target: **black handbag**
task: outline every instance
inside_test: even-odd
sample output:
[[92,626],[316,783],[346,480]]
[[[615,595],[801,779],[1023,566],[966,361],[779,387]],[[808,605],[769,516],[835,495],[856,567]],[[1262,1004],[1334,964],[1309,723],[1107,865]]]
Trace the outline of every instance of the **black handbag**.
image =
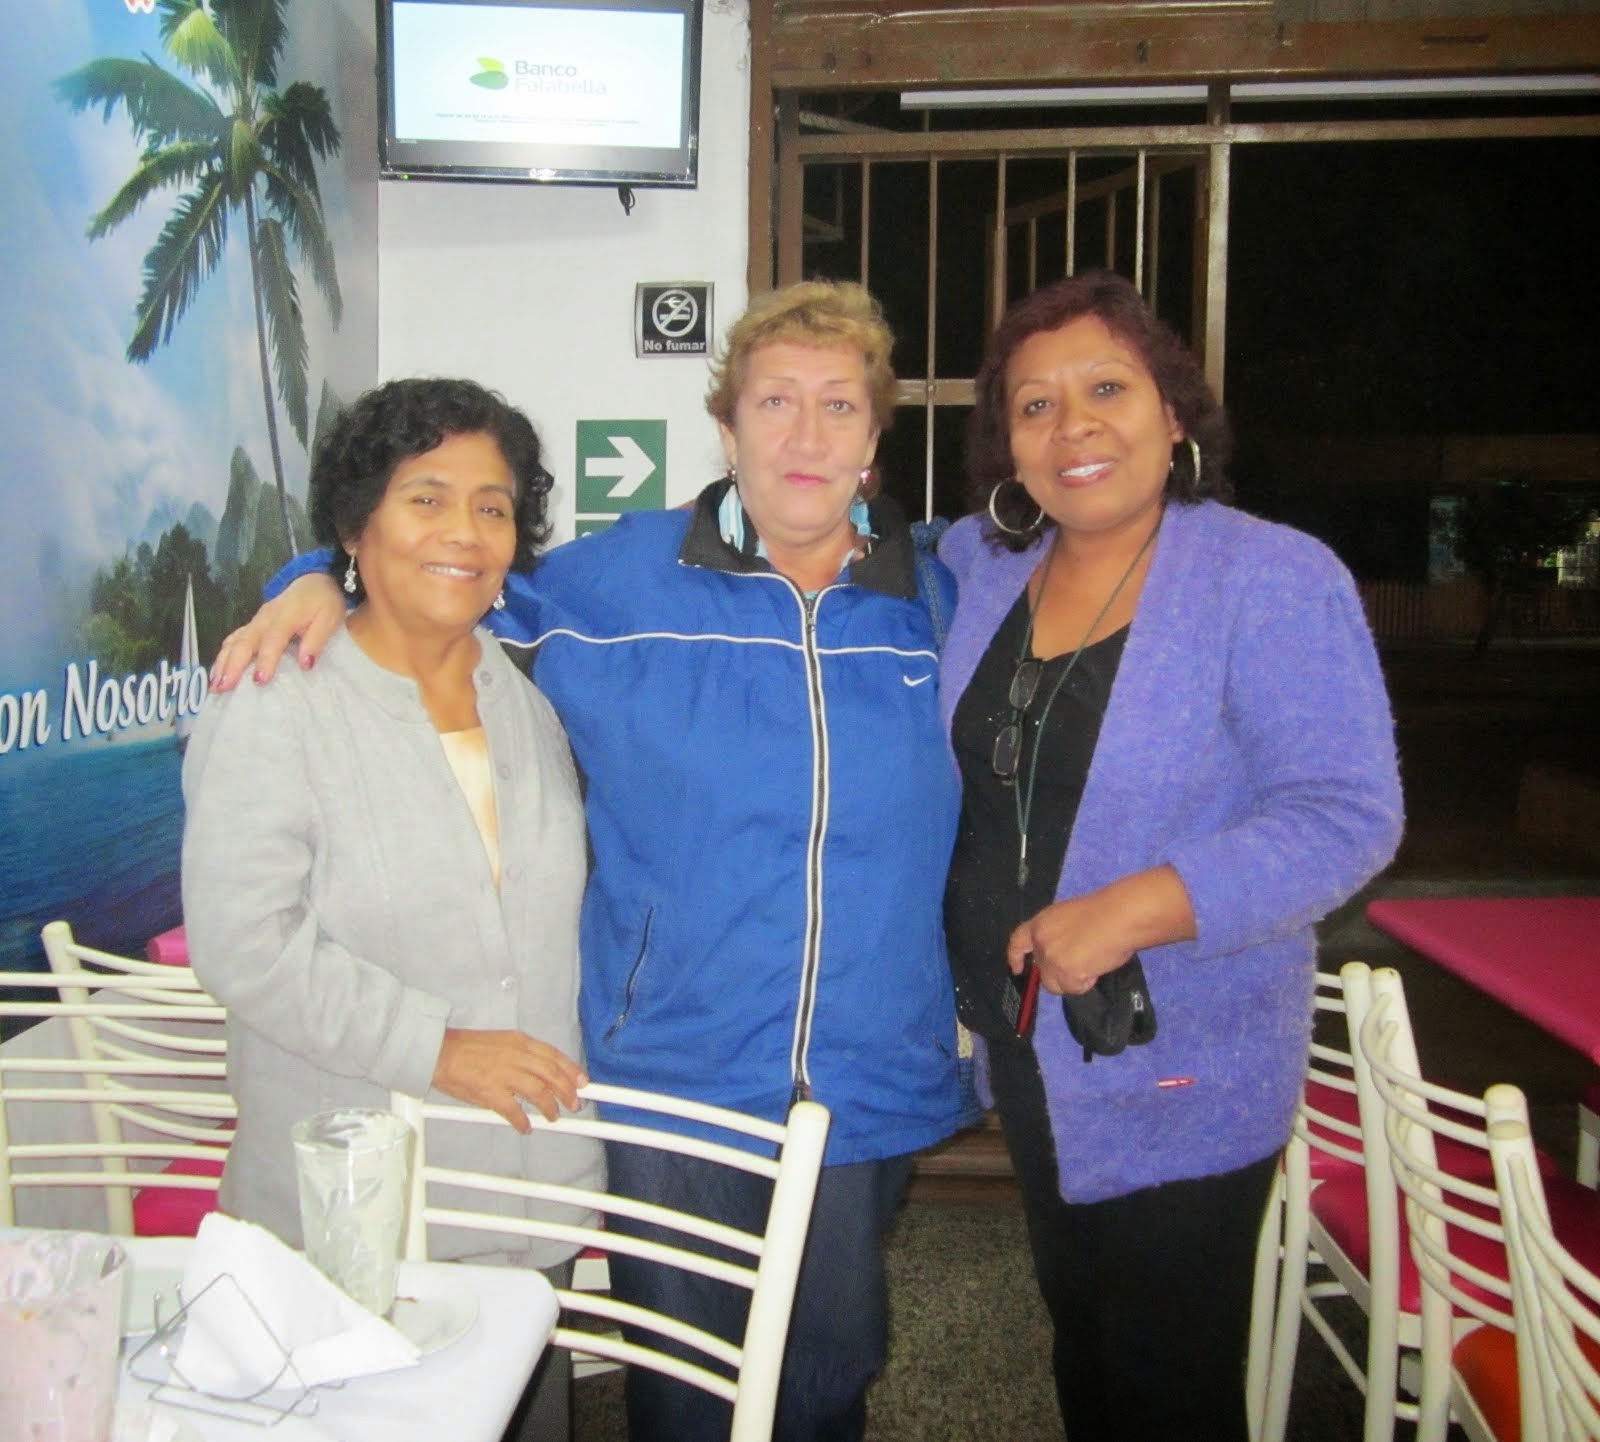
[[1143,1045],[1157,1035],[1157,1019],[1140,957],[1136,954],[1120,967],[1099,977],[1089,993],[1061,998],[1067,1026],[1075,1040],[1082,1046],[1084,1063],[1090,1063],[1095,1055],[1115,1056],[1131,1045]]

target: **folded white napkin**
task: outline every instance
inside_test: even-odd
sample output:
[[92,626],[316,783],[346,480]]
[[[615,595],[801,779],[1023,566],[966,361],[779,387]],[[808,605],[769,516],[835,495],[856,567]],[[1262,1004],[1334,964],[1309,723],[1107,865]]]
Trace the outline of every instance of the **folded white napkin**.
[[[304,1256],[261,1227],[214,1212],[203,1218],[182,1281],[182,1298],[189,1308],[175,1368],[193,1388],[236,1399],[274,1384],[284,1370],[285,1350],[301,1382],[308,1386],[416,1365],[420,1355],[418,1347],[388,1322],[363,1308],[308,1262]],[[293,1386],[293,1376],[285,1374],[278,1386]]]

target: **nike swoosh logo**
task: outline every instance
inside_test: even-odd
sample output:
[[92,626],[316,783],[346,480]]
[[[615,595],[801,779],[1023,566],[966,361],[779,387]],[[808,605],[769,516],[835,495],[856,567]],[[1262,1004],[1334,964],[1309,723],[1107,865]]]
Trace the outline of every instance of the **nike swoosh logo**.
[[902,676],[903,683],[908,687],[914,687],[919,686],[932,679],[931,675],[926,675],[914,678],[907,676]]

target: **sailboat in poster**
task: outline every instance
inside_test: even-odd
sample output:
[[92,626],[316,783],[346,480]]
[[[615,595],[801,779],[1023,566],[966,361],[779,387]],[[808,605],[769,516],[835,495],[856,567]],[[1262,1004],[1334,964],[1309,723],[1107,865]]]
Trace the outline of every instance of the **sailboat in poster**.
[[[192,578],[187,576],[182,629],[178,662],[180,675],[187,679],[200,664],[197,637]],[[174,724],[179,752],[185,749],[196,720],[195,714],[185,708],[180,708]]]
[[[184,603],[178,657],[175,665],[163,659],[157,667],[138,675],[102,681],[101,686],[114,690],[110,702],[117,703],[116,687],[121,686],[124,712],[115,723],[102,721],[104,741],[113,745],[137,745],[175,738],[180,754],[184,749],[208,694],[208,671],[200,659],[192,578],[186,578]],[[130,711],[139,706],[141,719],[134,721]],[[92,735],[87,721],[83,730]],[[90,690],[95,683],[91,672]]]

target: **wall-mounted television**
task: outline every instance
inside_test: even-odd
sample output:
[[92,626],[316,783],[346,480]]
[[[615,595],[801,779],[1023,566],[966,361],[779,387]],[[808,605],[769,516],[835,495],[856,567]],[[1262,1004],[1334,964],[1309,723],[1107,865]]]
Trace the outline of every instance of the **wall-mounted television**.
[[702,0],[377,0],[381,115],[380,172],[389,178],[431,178],[627,186],[694,186],[697,172]]

